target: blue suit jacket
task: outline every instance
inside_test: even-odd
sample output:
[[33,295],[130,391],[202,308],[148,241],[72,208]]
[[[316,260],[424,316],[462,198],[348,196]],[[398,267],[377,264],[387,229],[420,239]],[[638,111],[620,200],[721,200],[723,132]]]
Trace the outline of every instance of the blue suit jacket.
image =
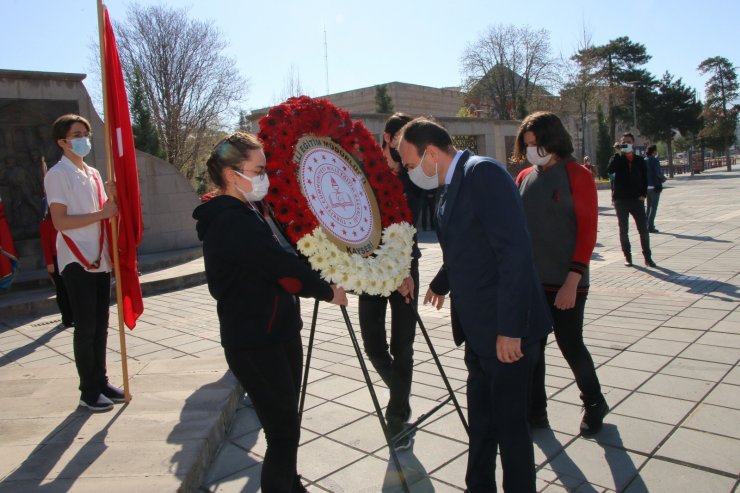
[[523,339],[522,345],[539,340],[548,333],[552,325],[549,311],[533,261],[531,241],[526,226],[520,195],[511,177],[501,164],[491,158],[476,156],[466,150],[458,161],[452,180],[439,204],[437,232],[443,252],[443,266],[431,284],[432,291],[438,294],[451,294],[452,328],[458,346],[465,339],[469,348],[482,357],[495,357],[497,335]]

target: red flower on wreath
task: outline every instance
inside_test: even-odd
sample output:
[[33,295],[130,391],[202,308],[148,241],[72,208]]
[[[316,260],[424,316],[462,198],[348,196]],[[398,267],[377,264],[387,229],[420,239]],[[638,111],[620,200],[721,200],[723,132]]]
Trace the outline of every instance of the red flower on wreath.
[[309,210],[308,202],[302,194],[297,177],[297,164],[293,162],[296,142],[304,135],[310,134],[331,139],[354,157],[363,170],[376,197],[381,217],[381,225],[385,228],[397,222],[411,222],[411,216],[400,180],[394,175],[386,164],[380,147],[375,139],[360,121],[352,121],[348,112],[334,106],[329,100],[303,96],[291,98],[272,108],[259,122],[261,130],[258,137],[263,141],[271,187],[265,199],[273,209],[277,220],[283,225],[291,242],[295,244],[306,234],[310,233],[320,224],[312,214],[304,212]]

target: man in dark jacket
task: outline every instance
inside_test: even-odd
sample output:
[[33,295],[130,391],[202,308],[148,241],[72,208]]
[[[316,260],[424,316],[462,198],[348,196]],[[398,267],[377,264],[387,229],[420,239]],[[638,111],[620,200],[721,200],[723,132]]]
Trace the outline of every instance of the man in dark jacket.
[[631,247],[628,232],[628,223],[630,214],[634,219],[639,235],[646,267],[656,267],[656,263],[652,260],[644,201],[647,195],[647,168],[644,158],[633,153],[634,135],[626,132],[621,138],[621,153],[614,156],[609,164],[608,173],[612,177],[613,191],[613,199],[619,224],[620,242],[625,259],[624,266],[632,266]]
[[533,447],[528,422],[530,386],[533,366],[538,356],[541,339],[546,336],[552,325],[544,295],[533,261],[531,240],[528,233],[520,196],[512,178],[501,164],[492,159],[456,149],[447,130],[431,120],[419,118],[404,126],[398,150],[413,182],[421,188],[432,189],[444,184],[437,210],[437,231],[443,254],[443,265],[431,284],[424,299],[440,309],[446,295],[450,294],[453,338],[458,345],[465,341],[465,362],[468,370],[467,391],[470,430],[466,485],[470,493],[496,491],[495,472],[497,450],[500,449],[503,472],[503,489],[509,492],[532,493],[536,490]]
[[657,233],[658,231],[655,226],[655,219],[661,192],[663,188],[663,183],[666,179],[657,157],[656,158],[657,149],[657,145],[652,145],[647,148],[646,156],[647,176],[647,208],[646,212],[648,225],[648,231],[652,233]]

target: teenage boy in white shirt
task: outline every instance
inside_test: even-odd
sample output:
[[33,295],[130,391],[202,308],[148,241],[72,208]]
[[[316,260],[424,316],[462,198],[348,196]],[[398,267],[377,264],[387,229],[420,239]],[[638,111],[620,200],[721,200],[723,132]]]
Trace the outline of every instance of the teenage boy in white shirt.
[[58,232],[56,241],[59,269],[68,292],[75,319],[73,343],[75,361],[80,381],[80,405],[94,412],[111,411],[114,402],[124,402],[124,392],[108,383],[106,368],[106,349],[109,312],[111,259],[109,253],[105,221],[118,213],[114,187],[106,184],[113,200],[109,200],[99,172],[85,163],[84,158],[91,150],[91,127],[88,121],[79,115],[68,114],[57,118],[52,127],[52,135],[63,154],[62,159],[46,173],[44,184],[53,223]]

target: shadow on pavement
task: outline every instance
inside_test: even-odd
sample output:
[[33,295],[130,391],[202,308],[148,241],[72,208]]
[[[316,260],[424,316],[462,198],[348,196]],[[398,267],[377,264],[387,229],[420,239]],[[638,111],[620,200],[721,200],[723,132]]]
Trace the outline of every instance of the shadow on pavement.
[[[569,490],[593,493],[603,491],[602,487],[595,487],[588,483],[589,479],[574,461],[568,455],[567,448],[575,439],[563,444],[551,429],[544,429],[533,432],[533,441],[542,451],[548,459],[546,463],[556,475],[559,482]],[[632,459],[626,450],[616,425],[610,424],[604,424],[602,429],[591,441],[602,447],[604,452],[604,458],[609,467],[614,483],[619,491],[623,491],[629,485],[631,493],[647,493],[647,489]]]
[[[67,329],[60,322],[60,324],[53,326],[45,333],[38,338],[31,341],[25,345],[14,349],[4,354],[2,358],[0,358],[0,368],[31,354],[48,343],[54,336],[68,330],[73,331],[73,328]],[[0,331],[1,333],[6,331]]]
[[109,429],[124,411],[128,405],[116,406],[116,411],[103,428],[85,441],[84,445],[74,454],[50,481],[44,481],[55,469],[60,459],[71,446],[79,443],[78,434],[92,414],[87,411],[75,411],[68,416],[55,428],[50,432],[21,464],[3,480],[3,486],[8,486],[10,491],[14,490],[13,483],[17,482],[18,488],[14,491],[33,491],[40,490],[61,491],[69,491],[74,483],[104,452],[107,448],[105,441]]
[[719,300],[732,302],[740,300],[740,287],[732,284],[717,280],[704,278],[700,276],[693,276],[679,273],[670,269],[658,266],[657,268],[649,269],[635,264],[633,267],[663,281],[686,287],[689,293],[702,295]]
[[[415,492],[434,492],[435,490],[426,470],[415,455],[412,449],[396,452],[405,476],[409,489]],[[382,488],[382,493],[401,493],[404,491],[396,468],[389,453],[388,459],[388,463]]]
[[560,441],[551,428],[541,429],[533,430],[533,442],[544,454],[548,458],[544,465],[549,465],[556,476],[557,480],[570,491],[578,488],[578,492],[593,493],[597,493],[601,490],[594,489],[589,483],[583,483],[584,474],[574,461],[570,458],[565,449],[574,439],[565,444]]
[[659,232],[655,233],[651,233],[651,235],[663,235],[672,236],[677,239],[683,239],[695,241],[706,242],[727,243],[731,243],[733,241],[716,239],[712,237],[708,236],[695,236],[679,234],[667,232]]
[[[226,484],[229,491],[239,491],[243,493],[257,493],[260,489],[261,463],[262,457],[251,450],[257,442],[261,427],[247,395],[237,402],[237,409],[226,432],[227,436],[215,441],[213,445],[218,447],[204,472],[206,476],[201,478],[193,477],[199,484],[190,484],[194,491],[221,491]],[[193,393],[187,400],[181,412],[181,423],[175,426],[168,438],[168,443],[181,443],[183,448],[172,458],[178,477],[184,478],[192,455],[188,448],[195,446],[197,441],[190,438],[195,431],[192,423],[188,424],[188,415],[202,413],[206,407],[220,405],[215,402],[223,396],[222,391],[233,386],[236,378],[227,371],[220,380],[203,386]],[[248,420],[239,416],[244,413],[251,413],[254,419]],[[244,427],[246,422],[254,422],[256,426]],[[236,490],[239,484],[245,485],[240,490]],[[241,424],[240,429],[236,426]]]
[[[617,426],[613,424],[604,424],[602,429],[598,434],[595,441],[604,449],[604,456],[610,468],[612,476],[619,491],[623,491],[629,487],[631,493],[648,493],[648,489],[641,477],[631,457],[627,454]],[[622,478],[629,478],[624,484],[620,484]]]

